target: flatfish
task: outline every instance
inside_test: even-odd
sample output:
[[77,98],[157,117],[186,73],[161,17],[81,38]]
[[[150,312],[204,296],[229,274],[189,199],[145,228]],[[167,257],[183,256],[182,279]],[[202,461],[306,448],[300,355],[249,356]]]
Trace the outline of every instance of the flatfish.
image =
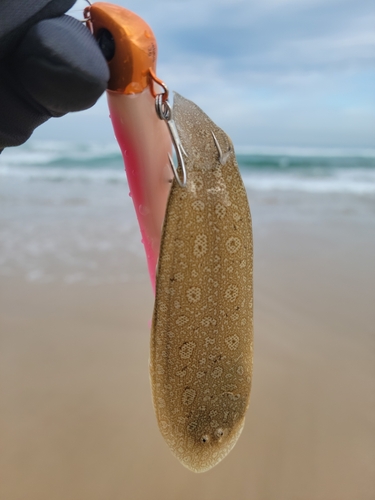
[[172,452],[186,467],[195,472],[207,471],[223,459],[235,445],[243,428],[249,401],[252,376],[253,336],[253,251],[251,217],[246,192],[240,175],[231,140],[197,105],[175,93],[173,108],[173,117],[184,150],[187,179],[186,187],[182,187],[174,179],[168,201],[164,222],[156,279],[156,294],[151,337],[150,374],[154,406],[160,431]]

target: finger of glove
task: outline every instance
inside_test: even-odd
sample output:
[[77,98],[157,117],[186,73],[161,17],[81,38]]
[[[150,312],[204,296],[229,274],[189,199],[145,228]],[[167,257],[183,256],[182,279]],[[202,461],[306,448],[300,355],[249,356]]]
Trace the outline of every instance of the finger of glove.
[[19,80],[29,96],[48,111],[53,116],[60,116],[68,112],[86,109],[92,106],[106,89],[109,76],[108,66],[96,41],[88,30],[82,23],[67,15],[57,18],[44,20],[31,27],[23,39],[12,59],[11,64],[12,70]]
[[76,0],[1,0],[0,33],[0,59],[10,53],[18,43],[20,39],[30,26],[44,19],[61,16],[69,9],[73,6]]
[[31,135],[35,128],[47,120],[51,115],[43,108],[36,103],[30,102],[30,99],[25,99],[25,93],[21,88],[19,83],[9,71],[9,69],[4,62],[0,62],[0,152],[4,147],[17,146],[25,142]]

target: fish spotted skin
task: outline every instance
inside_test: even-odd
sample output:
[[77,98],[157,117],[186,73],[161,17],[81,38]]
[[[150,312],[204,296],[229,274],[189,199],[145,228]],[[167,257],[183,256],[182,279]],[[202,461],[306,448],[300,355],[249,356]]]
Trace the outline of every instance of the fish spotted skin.
[[234,446],[244,426],[245,415],[249,402],[252,374],[253,334],[253,248],[250,209],[230,139],[197,105],[175,93],[173,115],[181,141],[186,152],[187,187],[182,189],[174,179],[168,202],[161,244],[156,283],[156,294],[151,339],[150,374],[154,405],[160,431],[174,455],[188,468],[195,472],[207,471],[223,459]]

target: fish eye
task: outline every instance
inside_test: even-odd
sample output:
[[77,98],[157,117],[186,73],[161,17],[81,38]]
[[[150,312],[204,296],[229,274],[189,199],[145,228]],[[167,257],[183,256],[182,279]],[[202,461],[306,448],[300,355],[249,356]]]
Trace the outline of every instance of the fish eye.
[[202,435],[201,441],[204,445],[206,443],[209,442],[209,437],[208,435],[204,435],[203,437]]
[[218,428],[215,433],[216,435],[216,437],[221,438],[224,434],[224,432],[222,428]]
[[106,60],[109,61],[112,59],[115,53],[115,42],[113,37],[109,30],[103,28],[98,31],[96,38],[98,44]]

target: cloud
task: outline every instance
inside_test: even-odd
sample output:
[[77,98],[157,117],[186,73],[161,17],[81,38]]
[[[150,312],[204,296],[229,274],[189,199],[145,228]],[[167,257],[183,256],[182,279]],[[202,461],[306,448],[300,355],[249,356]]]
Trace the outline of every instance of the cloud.
[[[236,144],[312,145],[353,146],[375,146],[375,99],[374,95],[375,71],[375,6],[373,0],[203,0],[163,0],[156,2],[149,0],[123,0],[114,2],[136,12],[150,24],[157,37],[159,48],[158,74],[168,85],[194,101],[209,113],[224,129],[228,130]],[[85,117],[107,119],[106,102],[102,100],[93,110],[81,114],[77,122],[84,123]],[[95,127],[90,123],[89,130],[95,135]],[[74,120],[69,119],[69,128]]]
[[[365,65],[374,63],[375,38],[374,34],[375,14],[369,15],[366,8],[367,2],[352,2],[354,9],[345,8],[345,0],[338,9],[336,2],[303,2],[303,8],[296,2],[288,1],[286,7],[280,8],[280,2],[253,3],[247,4],[239,2],[233,7],[213,7],[205,17],[210,18],[209,22],[181,17],[181,19],[163,31],[159,37],[164,56],[172,60],[197,54],[220,59],[224,70],[244,67],[268,69],[270,71],[284,71],[298,67],[323,69],[328,64],[344,67],[352,64]],[[270,4],[277,3],[278,7],[270,9]],[[204,4],[206,11],[211,1]],[[365,4],[361,10],[361,3]]]

